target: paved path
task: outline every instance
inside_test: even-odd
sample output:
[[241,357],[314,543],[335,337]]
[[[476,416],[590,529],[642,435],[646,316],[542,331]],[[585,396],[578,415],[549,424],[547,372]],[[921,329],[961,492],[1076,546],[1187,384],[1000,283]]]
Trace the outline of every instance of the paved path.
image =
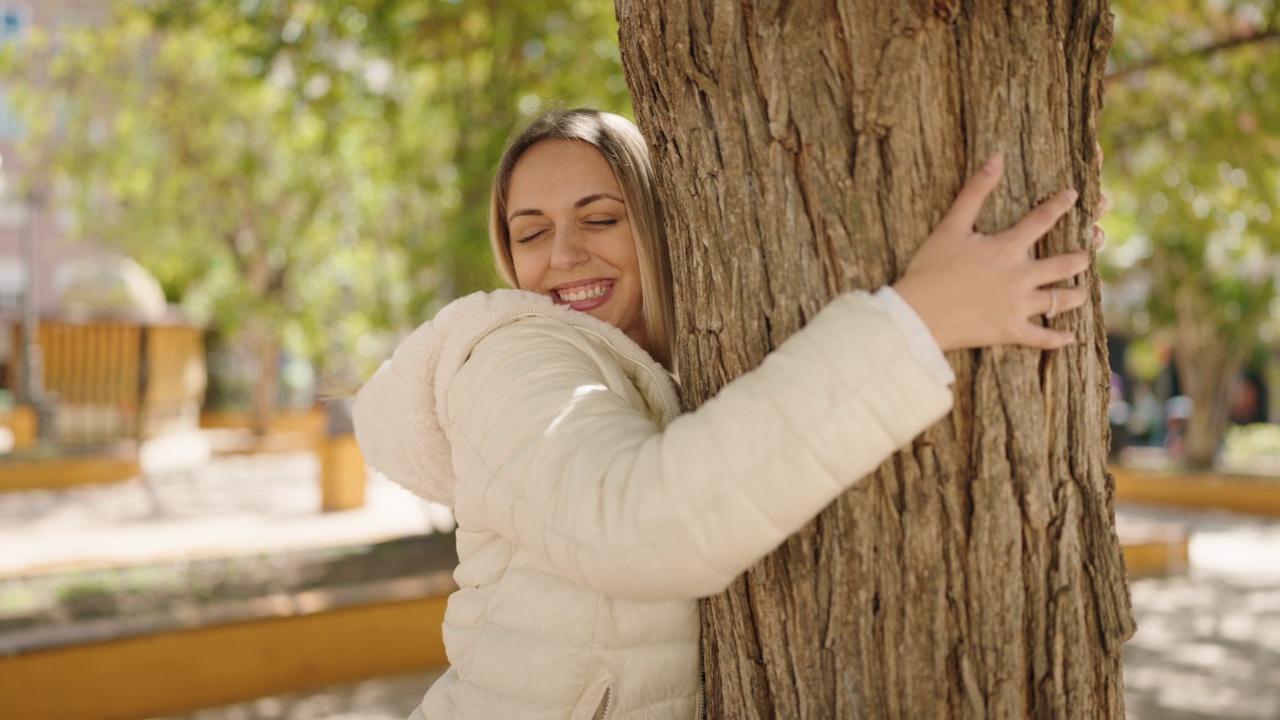
[[1190,567],[1185,575],[1134,581],[1130,586],[1139,631],[1124,648],[1127,715],[1133,720],[1275,720],[1280,717],[1280,521],[1253,518],[1222,512],[1162,512],[1126,507],[1122,512],[1182,522],[1191,530]]
[[426,673],[391,676],[355,684],[331,687],[319,692],[290,694],[258,699],[254,701],[154,720],[404,720],[420,701],[425,691],[439,674]]
[[425,532],[452,523],[447,514],[379,476],[369,479],[365,506],[355,511],[321,513],[316,459],[308,453],[261,456],[230,456],[121,483],[54,490],[0,493],[0,578],[35,572],[271,552],[376,542]]

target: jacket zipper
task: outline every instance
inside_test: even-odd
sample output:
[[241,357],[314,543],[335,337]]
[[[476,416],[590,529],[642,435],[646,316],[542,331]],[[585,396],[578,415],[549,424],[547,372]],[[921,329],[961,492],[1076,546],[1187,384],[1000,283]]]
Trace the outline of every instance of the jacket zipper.
[[613,707],[615,695],[613,685],[611,683],[606,690],[606,699],[605,708],[600,720],[607,720],[611,714],[611,711]]

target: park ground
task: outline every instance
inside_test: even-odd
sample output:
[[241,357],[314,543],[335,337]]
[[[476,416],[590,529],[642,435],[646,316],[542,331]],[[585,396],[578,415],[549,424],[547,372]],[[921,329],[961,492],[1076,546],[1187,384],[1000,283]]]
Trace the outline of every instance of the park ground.
[[[160,462],[146,480],[66,489],[0,493],[0,584],[29,573],[76,567],[107,567],[229,555],[265,558],[421,535],[447,523],[438,511],[380,478],[371,478],[364,508],[336,513],[320,513],[316,459],[307,453],[212,458],[195,465]],[[1122,504],[1121,520],[1180,524],[1190,531],[1189,564],[1185,572],[1133,580],[1131,588],[1139,632],[1124,648],[1127,716],[1137,720],[1280,719],[1280,521],[1217,511],[1173,511]],[[416,672],[280,695],[163,718],[167,720],[387,720],[406,717],[437,673]],[[190,450],[174,445],[169,451],[179,457]]]

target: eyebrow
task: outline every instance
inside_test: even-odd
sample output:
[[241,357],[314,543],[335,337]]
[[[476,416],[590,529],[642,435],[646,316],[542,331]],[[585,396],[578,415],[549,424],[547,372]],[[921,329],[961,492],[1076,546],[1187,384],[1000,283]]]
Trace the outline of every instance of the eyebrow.
[[[585,196],[574,203],[574,208],[579,209],[597,201],[603,199],[610,199],[616,201],[625,205],[625,201],[621,198],[610,193],[597,193]],[[532,215],[545,215],[541,210],[531,208],[518,210],[510,214],[507,219],[508,223],[518,217]]]

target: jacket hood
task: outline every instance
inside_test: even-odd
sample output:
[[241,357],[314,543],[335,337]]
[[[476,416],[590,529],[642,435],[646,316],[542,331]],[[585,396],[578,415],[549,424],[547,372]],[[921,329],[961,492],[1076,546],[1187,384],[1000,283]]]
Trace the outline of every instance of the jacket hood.
[[451,460],[451,446],[445,428],[445,402],[452,380],[479,341],[495,329],[526,315],[546,315],[576,325],[589,326],[635,357],[648,358],[647,354],[620,330],[593,317],[555,304],[548,297],[520,290],[499,290],[486,293],[480,292],[455,300],[410,334],[357,393],[353,409],[355,436],[368,465],[392,480],[432,502],[453,506],[455,477]]

